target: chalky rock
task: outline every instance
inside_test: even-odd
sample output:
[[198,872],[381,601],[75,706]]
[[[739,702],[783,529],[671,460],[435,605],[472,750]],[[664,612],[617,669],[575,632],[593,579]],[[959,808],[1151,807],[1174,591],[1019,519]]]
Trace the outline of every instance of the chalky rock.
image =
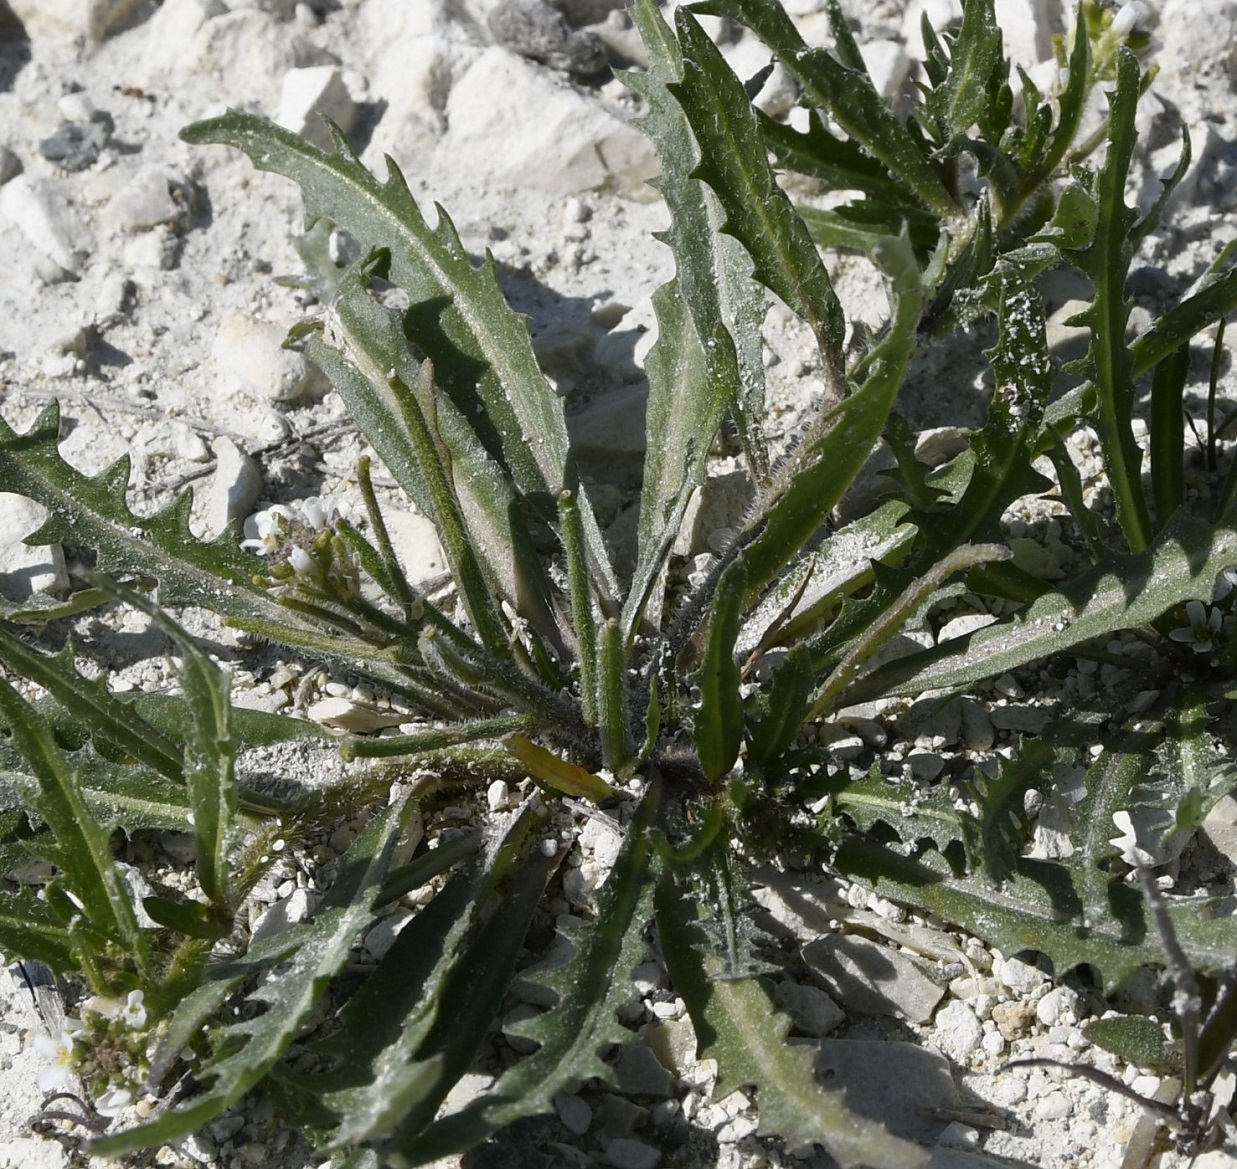
[[257,463],[226,436],[219,436],[210,445],[216,459],[216,468],[208,488],[205,518],[208,538],[214,538],[222,534],[230,525],[237,524],[254,511],[262,490],[262,478]]
[[932,29],[939,34],[956,22],[961,22],[962,12],[960,0],[911,0],[905,11],[902,24],[902,41],[910,58],[920,61],[926,58],[922,34],[922,21],[925,14]]
[[827,994],[815,987],[785,981],[777,984],[774,996],[777,1006],[791,1015],[796,1029],[806,1035],[820,1039],[838,1027],[846,1018],[845,1014]]
[[328,150],[331,146],[331,138],[324,118],[329,118],[347,135],[356,125],[357,108],[338,68],[331,64],[290,70],[284,76],[276,120],[278,124],[300,135],[313,144]]
[[81,37],[92,42],[102,39],[139,8],[141,0],[6,0],[9,7],[22,25],[30,40],[71,41]]
[[308,889],[296,889],[287,897],[275,903],[258,918],[252,929],[251,944],[255,944],[284,932],[300,922],[306,920],[314,909],[314,896]]
[[12,601],[25,602],[36,592],[62,592],[68,588],[69,583],[63,552],[59,544],[26,545],[23,538],[37,530],[46,519],[46,508],[23,496],[0,491],[0,594]]
[[1026,68],[1053,57],[1052,36],[1053,31],[1052,12],[1053,4],[1048,0],[995,0],[994,9],[997,25],[1001,30],[1005,53],[1015,62]]
[[328,388],[323,375],[298,352],[281,348],[287,332],[277,325],[256,321],[247,316],[235,314],[223,321],[212,348],[212,359],[225,396],[241,389],[260,400],[286,404],[321,395]]
[[0,185],[5,184],[20,174],[23,168],[20,158],[10,149],[4,146],[0,146]]
[[[613,189],[624,195],[645,197],[646,180],[658,173],[659,165],[649,140],[594,99],[504,48],[493,47],[482,52],[450,91],[445,113],[449,128],[436,149],[440,164],[473,175],[475,182],[537,190],[562,197],[596,189]],[[528,110],[537,110],[536,118],[528,117]]]
[[608,68],[608,60],[603,42],[594,34],[573,29],[561,13],[544,0],[501,0],[488,14],[487,24],[497,43],[529,59],[580,78],[596,77]]
[[944,1128],[951,1113],[955,1113],[963,1106],[947,1060],[938,1052],[911,1043],[874,1040],[825,1040],[819,1041],[814,1071],[833,1089],[841,1088],[851,1109],[866,1116],[878,1117],[893,1135],[922,1144],[930,1143]]
[[356,734],[373,734],[389,727],[398,726],[407,716],[388,710],[381,710],[341,697],[330,697],[317,702],[308,708],[307,713],[311,720],[336,730]]
[[188,45],[206,21],[225,15],[229,10],[222,0],[165,0],[151,17],[147,30],[150,44]]
[[384,516],[394,551],[409,581],[416,586],[432,580],[447,570],[447,563],[434,524],[423,515],[410,511],[389,511]]
[[158,165],[145,165],[138,168],[131,178],[110,200],[104,215],[105,221],[118,230],[134,233],[147,230],[163,224],[175,225],[182,219],[189,202],[189,184],[183,176],[166,167]]
[[980,1047],[983,1037],[982,1024],[970,1006],[965,1002],[954,1000],[941,1009],[936,1018],[935,1043],[950,1057],[963,1062]]
[[22,173],[0,188],[0,215],[18,228],[39,256],[52,262],[61,273],[76,278],[89,250],[85,228],[55,185],[45,179]]
[[692,555],[715,550],[711,547],[710,537],[720,530],[737,528],[753,502],[754,492],[747,472],[737,471],[708,478],[696,491],[689,502],[672,550],[677,555]]
[[647,386],[642,383],[617,388],[601,394],[578,412],[568,415],[567,424],[573,447],[592,478],[607,482],[622,482],[638,475],[646,447],[645,422],[647,399]]
[[896,950],[853,935],[825,935],[805,945],[801,953],[810,970],[836,1000],[843,1002],[855,1013],[897,1016],[901,1015],[913,1022],[926,1022],[946,991],[923,973],[917,964]]
[[185,69],[202,74],[216,76],[226,87],[228,104],[235,106],[257,103],[269,107],[278,99],[280,81],[288,70],[332,63],[329,55],[298,34],[293,34],[274,16],[256,9],[238,9],[204,21],[191,41],[183,63]]

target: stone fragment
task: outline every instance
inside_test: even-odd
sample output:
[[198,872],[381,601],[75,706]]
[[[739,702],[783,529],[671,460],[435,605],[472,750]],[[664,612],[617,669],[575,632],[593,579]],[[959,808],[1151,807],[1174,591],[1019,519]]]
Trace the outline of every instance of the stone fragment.
[[1231,795],[1226,795],[1215,803],[1201,825],[1202,830],[1219,852],[1237,865],[1237,800]]
[[113,123],[111,116],[103,111],[97,111],[88,121],[65,123],[51,135],[39,141],[39,151],[45,158],[58,164],[63,171],[73,172],[85,170],[98,161],[100,154],[111,138]]
[[278,935],[300,922],[306,920],[314,908],[313,894],[308,889],[296,889],[287,897],[275,903],[258,918],[252,929],[251,943],[256,943]]
[[752,503],[754,491],[747,471],[737,471],[709,477],[694,493],[688,505],[673,547],[674,554],[684,556],[694,555],[710,550],[709,537],[720,529],[732,529],[738,526]]
[[1058,986],[1049,991],[1036,1003],[1036,1016],[1039,1022],[1048,1028],[1060,1025],[1072,1025],[1076,1023],[1079,998],[1074,990],[1066,986]]
[[413,912],[403,907],[398,907],[386,914],[366,933],[362,945],[364,950],[375,960],[381,960],[393,946],[400,932],[415,916]]
[[1004,705],[995,705],[990,709],[989,714],[992,725],[998,729],[1039,734],[1053,717],[1054,710],[1015,703]]
[[962,696],[959,700],[962,724],[961,729],[962,741],[967,748],[976,751],[985,751],[991,748],[995,740],[995,734],[991,719],[985,706],[970,696]]
[[1017,958],[998,958],[993,961],[992,974],[995,979],[1019,995],[1028,994],[1036,990],[1047,981],[1047,975],[1037,967]]
[[582,1135],[587,1132],[592,1122],[592,1111],[588,1104],[577,1095],[560,1093],[554,1097],[554,1106],[560,1120],[569,1131],[576,1135]]
[[0,185],[4,184],[21,173],[23,168],[20,157],[7,147],[0,146]]
[[675,1019],[658,1019],[641,1027],[637,1037],[652,1052],[667,1071],[677,1076],[683,1076],[696,1064],[697,1039],[689,1017],[685,1015]]
[[34,250],[54,263],[64,273],[76,277],[90,249],[84,227],[61,193],[59,187],[44,179],[22,173],[0,188],[0,215],[12,222],[21,232]]
[[26,35],[32,40],[70,41],[81,38],[91,41],[100,40],[139,8],[141,0],[5,0],[8,6],[24,28]]
[[223,393],[228,396],[237,388],[245,389],[258,399],[281,403],[290,403],[319,396],[328,388],[323,376],[301,353],[282,348],[285,330],[276,325],[255,320],[249,316],[235,314],[225,319],[214,341],[211,354]]
[[[494,47],[482,52],[452,88],[444,110],[448,128],[435,151],[443,165],[471,174],[476,182],[567,195],[603,188],[647,198],[646,180],[658,173],[659,164],[648,140],[591,96],[582,93],[505,49]],[[537,110],[536,118],[527,117],[528,110]],[[498,92],[504,100],[492,100]]]
[[646,447],[645,418],[647,399],[647,385],[638,384],[615,388],[598,395],[586,407],[567,416],[567,424],[574,450],[592,478],[607,482],[623,482],[638,474]]
[[184,54],[183,67],[188,71],[217,78],[226,84],[229,104],[239,107],[253,102],[270,109],[277,101],[280,82],[288,70],[332,63],[331,56],[298,33],[292,33],[273,15],[251,8],[240,8],[203,21]]
[[617,1091],[628,1096],[642,1096],[671,1097],[674,1092],[674,1078],[649,1048],[640,1043],[628,1043],[622,1049],[615,1070]]
[[216,467],[207,492],[205,523],[208,539],[221,535],[230,525],[238,525],[254,510],[262,491],[262,477],[256,461],[239,449],[231,439],[220,435],[210,444],[216,460]]
[[833,1088],[841,1088],[849,1108],[865,1116],[878,1117],[893,1135],[922,1144],[932,1142],[946,1126],[948,1114],[958,1112],[962,1104],[946,1058],[937,1051],[910,1043],[869,1040],[824,1040],[817,1042],[818,1053],[815,1063],[816,1075]]
[[409,581],[415,586],[431,581],[447,570],[446,559],[433,523],[420,513],[407,510],[387,512],[384,517],[395,553]]
[[26,545],[24,538],[33,533],[44,523],[47,513],[45,508],[24,496],[0,491],[0,594],[12,601],[25,602],[36,592],[62,592],[68,588],[69,581],[63,553],[60,544]]
[[1002,33],[1004,52],[1016,63],[1027,68],[1053,56],[1052,41],[1053,26],[1049,0],[994,0],[996,22]]
[[105,211],[105,219],[114,228],[128,232],[138,232],[148,230],[162,224],[177,225],[182,219],[189,205],[190,189],[186,179],[169,168],[158,165],[146,165],[139,168],[129,180],[111,199]]
[[952,24],[961,20],[962,12],[960,0],[911,0],[904,12],[902,27],[902,41],[906,46],[907,53],[914,60],[925,60],[926,54],[922,34],[922,19],[927,15],[930,26],[939,35]]
[[967,1003],[954,999],[938,1012],[935,1022],[935,1042],[946,1054],[962,1063],[981,1046],[983,1038],[983,1030],[981,1022]]
[[845,1020],[845,1014],[827,994],[816,987],[784,981],[777,984],[774,996],[776,1004],[790,1015],[797,1030],[810,1037],[821,1038],[831,1032]]
[[810,970],[836,1001],[844,1002],[853,1013],[902,1016],[914,1022],[927,1022],[946,991],[936,984],[909,958],[895,950],[857,936],[833,934],[818,938],[803,947],[802,955]]
[[573,29],[561,13],[545,0],[502,0],[489,11],[486,24],[497,43],[524,57],[579,78],[595,77],[608,69],[609,64],[604,43],[593,33]]
[[331,137],[323,118],[331,119],[347,136],[354,129],[357,118],[357,108],[342,77],[340,69],[332,64],[289,70],[284,76],[275,122],[325,150],[331,148]]
[[396,712],[379,710],[343,697],[331,697],[323,699],[309,707],[306,713],[314,721],[337,730],[358,734],[371,734],[386,728],[399,725],[406,717]]
[[860,52],[877,92],[887,98],[895,98],[908,76],[910,62],[903,44],[895,40],[879,39],[859,44]]
[[634,1138],[623,1137],[614,1139],[607,1143],[604,1150],[607,1163],[617,1169],[656,1169],[661,1163],[661,1151]]
[[1237,73],[1237,0],[1164,0],[1159,6],[1158,34],[1162,44],[1156,58],[1166,73],[1190,80],[1197,75],[1216,75],[1232,79]]

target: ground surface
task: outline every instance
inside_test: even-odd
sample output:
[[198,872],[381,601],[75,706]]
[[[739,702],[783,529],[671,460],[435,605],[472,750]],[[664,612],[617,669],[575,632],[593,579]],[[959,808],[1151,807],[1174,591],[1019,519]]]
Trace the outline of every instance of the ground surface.
[[[349,0],[295,4],[278,0],[166,0],[161,4],[11,2],[0,51],[0,333],[0,414],[20,431],[54,398],[62,402],[64,453],[91,474],[128,455],[134,509],[164,506],[186,484],[195,487],[197,530],[210,533],[264,505],[318,495],[356,503],[354,464],[365,449],[335,396],[277,344],[313,297],[274,278],[305,271],[292,240],[303,230],[298,191],[225,150],[189,148],[175,135],[188,122],[239,105],[318,133],[302,93],[344,125],[370,166],[394,156],[419,200],[445,205],[471,251],[494,253],[510,298],[529,317],[540,357],[565,399],[619,557],[631,539],[631,491],[642,447],[639,368],[651,319],[647,297],[670,272],[669,254],[651,237],[665,216],[646,180],[657,164],[630,121],[637,106],[618,80],[573,78],[596,61],[596,45],[507,21],[494,27],[507,46],[540,52],[536,62],[496,44],[487,20],[495,0]],[[913,969],[897,979],[900,1021],[872,1007],[835,1018],[799,963],[784,995],[802,1008],[800,1034],[879,1040],[861,1056],[877,1082],[851,1081],[854,1102],[935,1148],[933,1164],[1106,1167],[1118,1165],[1138,1110],[1085,1081],[1042,1069],[1001,1070],[1011,1055],[1082,1053],[1087,1002],[976,944],[939,932],[908,947],[932,955],[949,994],[916,1000]],[[1172,209],[1172,227],[1150,239],[1147,254],[1178,293],[1200,274],[1219,246],[1237,237],[1237,188],[1232,185],[1237,3],[1181,0],[1158,8],[1161,80],[1140,121],[1148,177],[1171,166],[1183,124],[1192,138],[1195,160]],[[750,1101],[709,1099],[710,1073],[683,1044],[671,1076],[633,1067],[618,1093],[588,1090],[563,1099],[558,1116],[498,1141],[476,1164],[739,1167],[808,1163],[755,1136]],[[33,1024],[13,992],[0,1028],[0,1167],[59,1167],[77,1155],[26,1128],[40,1102]],[[318,678],[308,666],[247,647],[202,620],[244,703],[277,710],[332,699],[367,705],[347,677]],[[178,1149],[158,1152],[157,1164],[301,1168],[322,1162],[255,1103]],[[806,918],[794,890],[772,883],[765,902],[795,950],[848,917],[867,933],[908,944],[893,909],[803,876],[823,900]],[[169,686],[165,641],[143,620],[117,612],[95,627],[98,661],[121,687]],[[903,405],[919,427],[974,424],[984,408],[970,377],[948,353],[926,356]],[[905,46],[922,9],[947,14],[950,3],[847,2],[875,69],[895,89],[911,65]],[[807,339],[776,310],[770,316],[768,366],[778,425],[789,432],[819,388]],[[1029,67],[1047,59],[1064,17],[1050,0],[998,4],[1010,46]],[[574,26],[592,25],[613,64],[639,64],[640,49],[615,0],[563,0]],[[282,866],[253,909],[291,902],[349,841],[344,825]],[[837,288],[853,318],[878,321],[885,301],[861,265],[837,261]],[[263,760],[262,767],[314,779],[340,770],[331,751]],[[645,1010],[681,1039],[681,1009],[651,970]],[[400,537],[406,557],[434,572],[435,546],[413,524]],[[795,0],[790,6],[810,39],[824,37],[822,2]],[[36,559],[26,568],[7,560],[6,592],[59,570]],[[764,64],[758,45],[726,41],[744,76]],[[922,1100],[882,1096],[881,1084],[911,1081],[936,1087]],[[26,531],[10,503],[0,521],[4,554]],[[584,834],[582,863],[605,854],[603,829]],[[707,529],[685,552],[708,553]],[[1220,1151],[1198,1165],[1237,1164]],[[996,701],[1036,698],[1007,689]],[[767,100],[786,101],[775,80]],[[461,815],[484,816],[485,800]]]

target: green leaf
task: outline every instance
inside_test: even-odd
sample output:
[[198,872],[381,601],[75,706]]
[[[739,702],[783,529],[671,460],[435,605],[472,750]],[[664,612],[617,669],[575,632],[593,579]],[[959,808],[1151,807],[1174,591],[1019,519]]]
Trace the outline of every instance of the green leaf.
[[[321,151],[297,135],[261,118],[234,111],[187,127],[180,136],[192,144],[219,143],[243,149],[257,168],[275,171],[297,182],[305,195],[308,219],[325,217],[347,230],[367,253],[379,247],[390,251],[390,279],[408,292],[412,305],[408,319],[409,335],[432,362],[445,391],[466,418],[483,416],[488,421],[486,447],[510,472],[522,495],[551,520],[560,490],[579,491],[578,473],[569,445],[561,405],[537,365],[525,321],[509,307],[499,288],[492,259],[474,266],[445,210],[437,208],[437,224],[429,228],[399,169],[391,162],[387,183],[381,183],[358,162],[341,132],[333,131],[335,153]],[[599,589],[613,596],[618,588],[590,508],[581,504]]]
[[[89,681],[75,669],[73,645],[67,645],[59,654],[49,655],[36,652],[0,628],[0,658],[10,669],[47,690],[74,718],[133,758],[169,778],[178,780],[183,777],[182,753],[178,744],[166,737],[136,712],[130,702],[119,698],[108,689],[105,677]],[[100,595],[108,595],[101,588]]]
[[634,995],[630,972],[645,956],[644,932],[652,911],[652,888],[658,865],[649,828],[659,806],[660,791],[654,786],[647,792],[631,825],[616,864],[599,892],[596,921],[572,932],[578,950],[572,960],[537,979],[559,995],[557,1003],[545,1013],[519,1025],[519,1034],[540,1043],[538,1050],[507,1070],[490,1089],[459,1110],[439,1118],[391,1159],[391,1164],[403,1169],[471,1148],[497,1130],[521,1118],[552,1109],[554,1095],[592,1076],[612,1083],[614,1070],[600,1055],[608,1046],[628,1041],[631,1034],[620,1025],[615,1012]]
[[161,609],[133,590],[109,581],[106,585],[119,599],[145,613],[181,650],[180,678],[185,700],[181,715],[188,713],[184,759],[184,775],[192,812],[196,877],[203,892],[216,907],[230,907],[229,843],[239,804],[235,776],[236,745],[230,726],[230,678],[196,644],[187,631]]
[[868,355],[864,384],[818,419],[811,433],[785,463],[764,507],[758,508],[754,525],[758,533],[741,552],[747,570],[749,597],[762,590],[783,571],[795,554],[815,535],[860,470],[881,433],[909,365],[922,303],[917,267],[906,240],[886,240],[883,250],[889,270],[895,274],[893,319],[887,338]]
[[321,1103],[340,1119],[331,1147],[388,1139],[397,1145],[407,1143],[432,1120],[450,1089],[475,1061],[477,1051],[498,1016],[528,925],[564,852],[543,853],[530,836],[536,822],[526,811],[510,818],[505,831],[496,832],[474,872],[460,874],[416,920],[404,929],[362,992],[352,999],[341,1016],[342,1034],[322,1047],[342,1062],[311,1088],[316,1096],[325,1087]]
[[943,83],[929,92],[926,103],[944,138],[939,154],[946,156],[954,154],[972,126],[981,119],[990,101],[990,86],[994,72],[1004,66],[1001,31],[997,23],[991,0],[969,0],[963,9],[962,24],[951,47],[949,71]]
[[1012,618],[883,666],[856,683],[847,698],[855,703],[886,694],[917,694],[929,689],[958,689],[1068,650],[1086,641],[1110,636],[1115,631],[1146,626],[1174,606],[1191,599],[1210,601],[1217,575],[1237,562],[1237,532],[1227,527],[1214,527],[1179,511],[1143,554],[1113,556],[1054,592],[1049,592]]
[[[337,877],[307,927],[292,938],[271,939],[287,946],[299,943],[299,948],[279,978],[261,983],[249,996],[249,1002],[266,1010],[225,1027],[221,1037],[223,1056],[198,1071],[199,1078],[210,1082],[205,1091],[147,1123],[101,1138],[92,1144],[92,1153],[112,1157],[169,1141],[195,1131],[238,1101],[271,1070],[311,1017],[328,984],[349,960],[356,936],[373,921],[373,906],[379,894],[410,805],[405,798],[374,817],[341,860]],[[218,1008],[229,990],[226,983],[206,984],[202,993],[184,1002],[178,1011],[197,1017]]]
[[403,689],[395,653],[379,651],[360,640],[327,632],[321,625],[298,616],[252,582],[261,562],[240,550],[231,531],[208,543],[196,539],[189,528],[190,495],[187,491],[165,510],[145,518],[133,514],[124,500],[130,465],[125,457],[95,477],[83,475],[60,457],[58,446],[60,423],[58,404],[50,404],[25,434],[18,435],[0,417],[0,480],[8,490],[25,495],[48,508],[48,519],[27,541],[37,544],[65,541],[89,546],[98,552],[98,570],[115,575],[132,573],[157,579],[164,606],[199,605],[239,624],[246,621],[279,632],[276,638],[284,643],[311,647],[325,658],[378,681]]
[[887,1133],[880,1125],[847,1109],[840,1094],[823,1090],[814,1080],[812,1047],[787,1043],[790,1018],[774,1009],[768,989],[756,977],[722,978],[722,959],[710,954],[698,936],[698,901],[674,886],[667,870],[657,891],[657,917],[663,955],[675,987],[687,1004],[698,1040],[697,1058],[718,1060],[718,1097],[748,1085],[757,1086],[761,1133],[779,1135],[791,1148],[818,1142],[843,1166],[864,1165],[885,1169],[907,1169],[928,1164],[926,1152]]
[[130,895],[111,853],[109,832],[94,817],[73,767],[53,741],[45,723],[8,682],[0,676],[0,717],[8,726],[14,747],[24,756],[33,776],[11,771],[8,777],[28,804],[45,821],[55,838],[55,844],[42,845],[40,851],[62,870],[64,883],[78,900],[87,923],[132,958],[137,970],[147,977],[151,975],[148,944],[138,924]]
[[1084,1026],[1084,1035],[1092,1043],[1116,1055],[1125,1061],[1156,1072],[1169,1073],[1180,1068],[1180,1055],[1169,1043],[1160,1024],[1143,1016],[1121,1016],[1095,1020]]
[[825,366],[827,385],[835,400],[842,395],[840,357],[844,325],[841,309],[807,228],[776,181],[751,105],[741,84],[726,65],[720,53],[686,9],[676,11],[676,26],[683,53],[683,79],[668,86],[679,100],[699,146],[700,161],[694,173],[714,190],[726,214],[722,229],[739,239],[753,260],[755,277],[788,304],[813,330]]
[[[880,894],[928,909],[999,948],[1005,955],[1034,950],[1051,956],[1057,978],[1079,964],[1090,964],[1101,970],[1106,994],[1111,992],[1140,965],[1163,963],[1163,949],[1139,890],[1116,880],[1104,886],[1102,902],[1090,904],[1076,872],[1062,864],[1020,858],[1016,873],[997,890],[982,878],[953,876],[938,858],[911,859],[877,845],[852,839],[843,844],[834,860],[840,872],[869,882]],[[1237,942],[1237,921],[1223,908],[1223,899],[1193,899],[1168,907],[1171,921],[1190,960],[1201,968],[1217,970],[1229,967]]]
[[712,783],[717,783],[730,769],[738,756],[743,736],[743,705],[740,691],[741,675],[735,652],[747,579],[744,563],[739,559],[723,574],[714,598],[698,680],[701,696],[700,704],[696,712],[693,738],[704,775]]
[[7,889],[0,893],[0,948],[10,960],[17,958],[44,962],[58,974],[76,974],[80,968],[74,953],[74,948],[67,929],[51,917],[44,902],[38,898],[34,890],[27,888],[15,891]]
[[1129,308],[1124,298],[1124,287],[1133,249],[1130,237],[1136,215],[1123,200],[1136,141],[1135,110],[1140,88],[1138,61],[1127,48],[1117,51],[1117,88],[1109,95],[1108,150],[1096,180],[1095,194],[1099,211],[1094,240],[1085,251],[1066,253],[1093,280],[1094,302],[1085,315],[1092,332],[1086,361],[1098,405],[1095,421],[1120,525],[1131,552],[1142,552],[1151,539],[1151,522],[1141,484],[1141,454],[1133,434],[1134,392],[1132,361],[1125,337]]

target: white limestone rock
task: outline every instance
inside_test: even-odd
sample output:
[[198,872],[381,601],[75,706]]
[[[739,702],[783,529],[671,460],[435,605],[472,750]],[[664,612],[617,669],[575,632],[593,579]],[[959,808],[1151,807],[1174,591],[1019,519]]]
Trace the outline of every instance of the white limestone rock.
[[285,404],[319,396],[328,388],[324,376],[301,353],[281,348],[287,331],[276,325],[255,320],[248,316],[235,314],[225,319],[213,343],[211,355],[221,392],[228,396],[242,389],[259,400]]
[[216,459],[216,468],[208,488],[205,512],[205,523],[207,538],[214,538],[223,533],[230,525],[238,523],[254,511],[262,490],[262,475],[255,460],[245,453],[227,436],[218,436],[210,445]]
[[67,590],[69,583],[63,552],[59,544],[41,545],[26,545],[23,540],[43,524],[47,513],[45,508],[24,496],[0,491],[0,567],[0,594],[12,601],[23,602],[39,591],[55,593]]
[[71,41],[80,38],[90,41],[101,40],[138,8],[140,0],[6,0],[9,7],[22,25],[28,37],[33,41]]
[[284,75],[276,122],[323,149],[331,148],[331,138],[323,118],[329,118],[347,135],[356,125],[357,109],[339,68],[331,64],[290,70]]
[[[539,67],[496,46],[483,51],[453,86],[446,107],[447,130],[436,150],[442,164],[471,173],[476,181],[562,196],[609,188],[625,195],[644,198],[651,194],[645,182],[659,172],[659,163],[648,139],[597,101]],[[527,117],[528,110],[537,110],[537,118]]]
[[74,278],[78,275],[90,250],[86,228],[66,199],[57,185],[48,180],[29,174],[20,174],[0,188],[0,215],[17,228],[38,255],[50,261],[63,272]]

